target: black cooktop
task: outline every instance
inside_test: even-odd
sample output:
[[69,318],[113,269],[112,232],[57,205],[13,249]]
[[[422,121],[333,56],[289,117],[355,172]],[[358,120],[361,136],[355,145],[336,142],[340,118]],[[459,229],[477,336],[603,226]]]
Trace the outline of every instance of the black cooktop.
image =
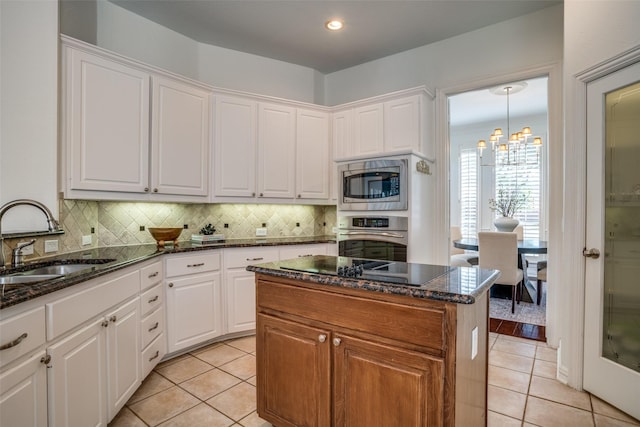
[[452,268],[448,266],[424,264],[418,264],[381,260],[376,260],[328,256],[315,256],[282,261],[279,265],[281,269],[311,273],[347,277],[356,279],[376,281],[412,286],[421,286],[430,281],[449,272]]

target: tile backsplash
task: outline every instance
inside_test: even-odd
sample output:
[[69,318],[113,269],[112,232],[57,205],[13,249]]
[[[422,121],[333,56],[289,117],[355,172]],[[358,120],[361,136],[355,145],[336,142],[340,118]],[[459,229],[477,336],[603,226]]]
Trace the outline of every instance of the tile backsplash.
[[[149,203],[72,200],[61,200],[59,223],[65,234],[37,238],[34,247],[34,254],[24,257],[28,261],[40,257],[100,246],[142,244],[155,242],[147,229],[151,227],[182,227],[186,224],[189,228],[181,233],[181,240],[188,240],[192,234],[197,234],[202,227],[212,223],[217,233],[224,234],[227,239],[255,237],[255,229],[263,226],[267,228],[267,237],[301,237],[331,234],[332,229],[336,224],[336,206],[261,204],[205,204]],[[59,251],[51,254],[44,254],[44,240],[58,239]],[[12,249],[20,242],[30,240],[27,238],[5,239],[4,248],[7,259]],[[82,236],[93,236],[91,245],[82,245]]]

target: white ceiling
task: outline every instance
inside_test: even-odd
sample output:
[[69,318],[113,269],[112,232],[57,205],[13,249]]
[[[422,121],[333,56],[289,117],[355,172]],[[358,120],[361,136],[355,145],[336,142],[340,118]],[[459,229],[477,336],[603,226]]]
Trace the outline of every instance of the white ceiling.
[[[432,43],[561,3],[561,0],[353,0],[349,1],[315,0],[109,0],[130,11],[200,42],[309,67],[326,74],[413,48]],[[335,17],[343,19],[346,27],[341,31],[334,34],[323,27],[326,21]]]

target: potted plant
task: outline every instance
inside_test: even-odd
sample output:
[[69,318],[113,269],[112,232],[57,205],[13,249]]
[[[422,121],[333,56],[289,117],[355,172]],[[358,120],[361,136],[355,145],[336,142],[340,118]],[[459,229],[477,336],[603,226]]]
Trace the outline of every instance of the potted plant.
[[509,189],[499,188],[496,199],[489,199],[489,206],[491,210],[500,214],[494,221],[494,225],[498,231],[509,232],[513,232],[520,222],[516,219],[514,217],[518,210],[526,205],[528,196],[517,188]]

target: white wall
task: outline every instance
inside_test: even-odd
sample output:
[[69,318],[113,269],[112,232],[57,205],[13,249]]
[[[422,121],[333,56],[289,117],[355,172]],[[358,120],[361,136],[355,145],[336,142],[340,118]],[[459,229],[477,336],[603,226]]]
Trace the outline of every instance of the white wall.
[[585,217],[586,136],[584,132],[584,122],[585,118],[584,85],[578,81],[576,75],[632,48],[640,46],[640,32],[637,27],[640,17],[640,2],[611,0],[590,1],[582,0],[564,0],[564,108],[565,122],[564,149],[569,155],[565,157],[564,170],[563,242],[562,257],[558,262],[563,267],[555,280],[566,285],[560,288],[565,305],[559,315],[561,349],[558,369],[563,377],[571,386],[582,387],[583,313],[600,309],[597,307],[584,307],[584,257],[580,254],[585,243],[584,231]]
[[[58,216],[57,189],[57,143],[58,5],[56,0],[22,1],[1,0],[0,5],[0,160],[0,205],[12,200],[23,198],[35,199],[50,208],[56,217]],[[46,230],[47,224],[42,214],[33,208],[19,207],[11,210],[4,218],[2,232],[30,230]]]
[[[197,42],[107,1],[97,1],[97,45],[129,57],[203,82],[214,86],[313,103],[322,103],[324,96],[324,79],[319,78],[319,73],[313,69],[254,55]],[[76,32],[69,22],[69,33]],[[74,7],[74,1],[70,7]]]
[[326,76],[326,104],[332,106],[389,92],[424,85],[433,89],[453,86],[459,83],[482,79],[492,75],[503,74],[537,65],[562,60],[563,7],[559,5],[468,33],[333,73]]

